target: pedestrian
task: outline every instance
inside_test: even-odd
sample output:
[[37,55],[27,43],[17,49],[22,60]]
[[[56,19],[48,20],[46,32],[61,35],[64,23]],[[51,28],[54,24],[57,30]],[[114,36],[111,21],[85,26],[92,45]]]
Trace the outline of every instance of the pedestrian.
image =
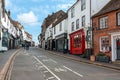
[[26,50],[29,50],[29,44],[27,42],[26,46]]
[[47,44],[45,44],[45,51],[47,48]]

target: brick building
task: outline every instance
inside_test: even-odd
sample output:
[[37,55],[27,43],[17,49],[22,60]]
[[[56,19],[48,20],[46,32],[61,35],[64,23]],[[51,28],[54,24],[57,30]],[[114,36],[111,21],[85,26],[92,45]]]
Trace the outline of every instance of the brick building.
[[93,29],[94,49],[94,54],[96,55],[100,52],[104,52],[105,54],[110,56],[112,61],[120,60],[120,0],[111,0],[107,5],[96,14],[92,17]]

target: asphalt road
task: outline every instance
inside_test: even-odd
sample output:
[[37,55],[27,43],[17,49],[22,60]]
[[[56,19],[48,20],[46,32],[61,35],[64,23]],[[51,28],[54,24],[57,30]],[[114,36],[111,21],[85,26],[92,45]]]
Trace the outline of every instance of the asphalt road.
[[89,64],[77,62],[78,61],[73,61],[69,59],[66,59],[62,57],[51,54],[46,51],[42,49],[34,48],[30,48],[30,50],[22,50],[21,52],[17,57],[16,55],[16,59],[15,59],[12,71],[11,80],[120,80],[120,72],[119,72],[105,68],[104,68],[97,66]]

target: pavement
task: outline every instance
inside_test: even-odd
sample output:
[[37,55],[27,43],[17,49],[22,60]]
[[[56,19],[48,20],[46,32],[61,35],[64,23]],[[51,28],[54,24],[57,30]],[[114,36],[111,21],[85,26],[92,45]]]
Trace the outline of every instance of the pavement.
[[9,50],[5,52],[1,52],[0,55],[0,72],[10,57],[14,52],[18,50],[19,49],[11,49],[13,50]]
[[64,54],[60,52],[55,51],[51,51],[47,50],[48,52],[53,54],[59,56],[70,59],[76,61],[83,62],[84,63],[91,64],[103,67],[115,70],[120,71],[120,64],[118,60],[118,63],[114,63],[112,62],[108,63],[100,62],[94,61],[96,62],[91,61],[88,59],[84,58],[80,58],[80,56],[73,55],[68,53]]

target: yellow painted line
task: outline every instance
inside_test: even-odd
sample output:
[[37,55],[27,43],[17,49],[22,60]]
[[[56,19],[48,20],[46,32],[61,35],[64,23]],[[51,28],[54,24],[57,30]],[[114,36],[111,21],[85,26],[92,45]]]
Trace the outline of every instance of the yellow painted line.
[[21,49],[20,49],[16,51],[9,57],[9,58],[5,64],[0,72],[0,80],[4,80],[6,74],[12,61],[14,57]]

